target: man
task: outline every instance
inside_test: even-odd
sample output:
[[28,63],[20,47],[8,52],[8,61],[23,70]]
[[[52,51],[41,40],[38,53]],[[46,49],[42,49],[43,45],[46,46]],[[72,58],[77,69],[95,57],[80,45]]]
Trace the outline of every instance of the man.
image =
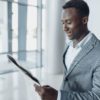
[[63,26],[63,30],[65,31],[67,35],[70,40],[70,43],[67,43],[67,45],[63,58],[64,63],[65,67],[64,77],[61,89],[62,90],[58,91],[53,88],[49,86],[45,86],[41,87],[41,86],[34,85],[36,90],[39,94],[41,96],[42,100],[100,100],[100,41],[89,31],[87,26],[88,22],[89,12],[89,8],[86,2],[82,0],[70,0],[72,1],[68,1],[63,7],[62,18],[61,18]]

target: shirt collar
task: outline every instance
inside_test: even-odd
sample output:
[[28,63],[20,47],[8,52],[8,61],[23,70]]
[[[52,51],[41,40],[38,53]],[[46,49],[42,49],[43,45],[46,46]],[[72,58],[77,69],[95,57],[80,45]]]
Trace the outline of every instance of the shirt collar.
[[[81,48],[91,39],[92,35],[92,33],[90,31],[89,34],[84,37],[77,45],[75,48]],[[70,40],[68,44],[69,46],[73,46],[73,42]]]

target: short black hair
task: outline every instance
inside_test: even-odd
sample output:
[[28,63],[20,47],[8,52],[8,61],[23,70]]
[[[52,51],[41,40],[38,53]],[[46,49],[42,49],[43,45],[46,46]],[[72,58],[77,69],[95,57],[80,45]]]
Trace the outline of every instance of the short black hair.
[[89,11],[90,13],[89,8],[89,7],[87,3],[83,0],[71,0],[67,2],[63,5],[62,9],[63,8],[64,9],[73,7],[74,8],[78,10],[80,15],[84,17],[85,16],[89,16]]

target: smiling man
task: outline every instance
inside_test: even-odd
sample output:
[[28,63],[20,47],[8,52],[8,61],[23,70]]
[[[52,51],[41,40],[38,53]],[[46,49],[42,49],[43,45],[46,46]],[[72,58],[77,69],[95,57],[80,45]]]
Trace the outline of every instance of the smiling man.
[[61,20],[63,25],[63,29],[70,40],[70,43],[67,43],[63,58],[64,66],[64,75],[63,82],[61,88],[61,90],[57,91],[57,90],[49,86],[42,86],[34,85],[36,90],[41,97],[42,100],[100,100],[100,41],[96,38],[94,34],[90,32],[87,25],[88,25],[89,12],[89,8],[86,2],[82,0],[69,0],[63,7],[63,8]]

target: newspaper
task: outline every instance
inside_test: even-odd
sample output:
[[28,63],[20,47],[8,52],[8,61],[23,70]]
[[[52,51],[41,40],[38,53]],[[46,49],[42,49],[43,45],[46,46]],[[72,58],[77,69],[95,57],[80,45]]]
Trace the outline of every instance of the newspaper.
[[13,63],[23,72],[30,78],[39,85],[41,85],[38,79],[31,74],[31,72],[30,72],[24,68],[19,64],[18,63],[11,55],[7,55],[8,59]]

